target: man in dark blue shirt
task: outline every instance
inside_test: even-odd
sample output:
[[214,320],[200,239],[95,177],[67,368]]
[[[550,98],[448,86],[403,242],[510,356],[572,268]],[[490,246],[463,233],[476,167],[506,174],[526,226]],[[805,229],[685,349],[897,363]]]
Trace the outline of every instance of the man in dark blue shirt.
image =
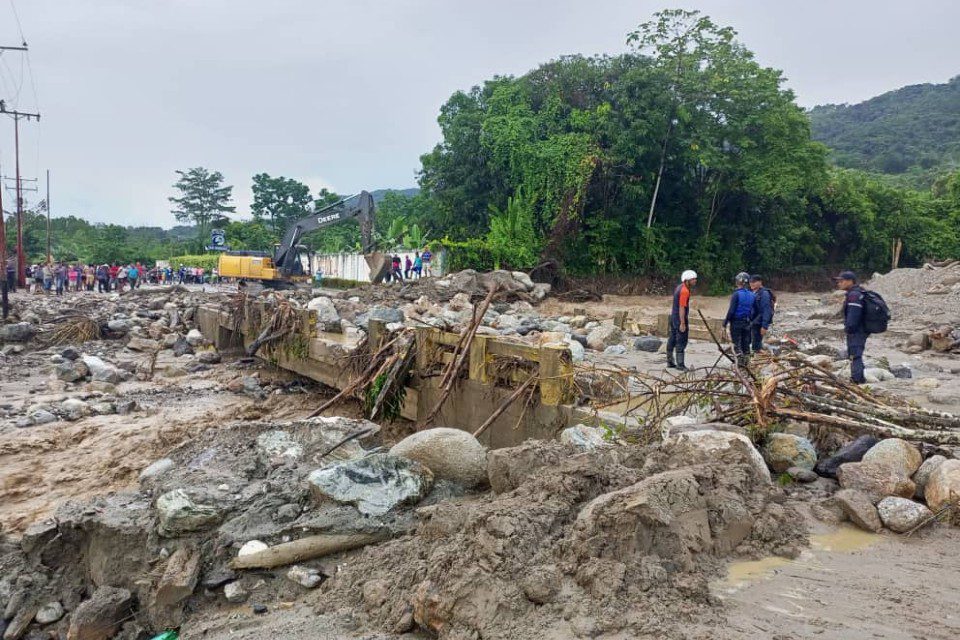
[[752,349],[753,353],[757,353],[763,349],[763,340],[772,322],[775,308],[775,299],[773,293],[763,285],[763,277],[757,273],[750,277],[750,287],[756,297],[751,318]]
[[857,283],[857,275],[851,271],[844,271],[834,278],[837,288],[846,292],[843,305],[844,328],[846,337],[848,356],[851,362],[851,381],[858,384],[865,383],[863,358],[867,334],[863,321],[863,290]]
[[734,278],[737,288],[731,296],[729,308],[723,323],[724,330],[730,326],[730,334],[738,366],[745,366],[750,352],[750,321],[753,311],[755,300],[755,294],[748,288],[750,275],[742,271]]

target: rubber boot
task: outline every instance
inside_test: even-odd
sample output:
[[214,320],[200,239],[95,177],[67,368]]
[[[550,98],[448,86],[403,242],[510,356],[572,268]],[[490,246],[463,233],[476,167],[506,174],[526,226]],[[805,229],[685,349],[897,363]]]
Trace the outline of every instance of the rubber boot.
[[687,367],[685,365],[685,352],[678,352],[676,356],[676,368],[681,371],[687,371]]

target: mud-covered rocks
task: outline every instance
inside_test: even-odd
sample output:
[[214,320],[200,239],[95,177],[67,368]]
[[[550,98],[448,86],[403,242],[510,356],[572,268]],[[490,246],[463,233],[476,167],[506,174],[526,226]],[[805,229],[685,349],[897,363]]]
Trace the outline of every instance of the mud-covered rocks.
[[221,356],[218,351],[211,349],[203,350],[197,355],[198,362],[209,365],[221,363]]
[[304,450],[302,445],[291,436],[289,432],[282,430],[271,430],[258,435],[256,443],[258,452],[262,458],[267,461],[279,459],[299,460],[303,455]]
[[387,324],[404,322],[405,314],[401,309],[379,306],[375,306],[370,308],[367,312],[357,316],[356,321],[356,325],[366,330],[371,319],[381,321]]
[[36,334],[36,328],[33,324],[26,322],[11,324],[7,324],[0,326],[0,342],[9,343],[22,343],[31,340]]
[[917,448],[904,440],[896,438],[888,438],[881,441],[869,449],[863,457],[862,462],[876,464],[887,467],[901,476],[910,477],[917,471],[922,461],[922,456]]
[[205,343],[205,339],[201,332],[195,328],[194,329],[190,329],[185,337],[189,345],[193,347],[197,347],[202,345]]
[[355,505],[362,514],[377,516],[385,514],[399,505],[415,503],[424,498],[433,485],[433,474],[428,468],[416,461],[388,454],[375,454],[364,458],[344,462],[311,472],[307,479],[308,488],[319,501],[328,500]]
[[58,379],[67,382],[76,382],[82,380],[90,373],[88,367],[84,362],[77,360],[67,360],[56,365],[55,374]]
[[923,462],[912,478],[916,486],[916,497],[923,499],[925,496],[925,489],[930,476],[941,464],[948,459],[942,455],[934,455]]
[[173,460],[169,458],[162,458],[152,463],[142,470],[139,475],[138,478],[140,482],[159,476],[174,468],[175,464]]
[[171,554],[167,561],[160,579],[148,603],[149,615],[155,627],[162,628],[179,626],[183,621],[183,605],[192,594],[199,580],[201,556],[198,550],[188,547],[180,547]]
[[762,456],[747,436],[727,431],[705,430],[683,432],[671,438],[667,443],[674,455],[670,456],[687,464],[695,464],[716,461],[721,461],[727,464],[744,464],[749,465],[757,479],[766,483],[772,482],[770,472]]
[[35,618],[36,622],[42,625],[50,624],[59,620],[63,617],[65,611],[62,605],[59,601],[53,601],[47,603],[40,607],[36,614]]
[[845,515],[859,528],[872,532],[877,532],[881,530],[883,525],[874,502],[868,494],[854,489],[842,489],[834,494],[833,499],[840,507]]
[[858,437],[853,441],[843,446],[832,455],[821,459],[817,463],[814,469],[820,476],[831,478],[836,478],[838,469],[842,464],[854,462],[860,462],[867,451],[880,441],[878,438],[868,435],[863,435]]
[[390,454],[419,462],[428,468],[436,479],[444,479],[471,489],[487,483],[486,465],[486,448],[470,433],[462,430],[449,428],[436,428],[420,431],[404,438],[390,449]]
[[81,361],[87,366],[94,381],[105,382],[111,384],[118,384],[128,379],[132,374],[106,362],[97,356],[84,354]]
[[916,488],[914,482],[885,464],[864,462],[842,464],[836,474],[841,487],[845,489],[855,489],[868,495],[874,504],[883,498],[889,496],[897,496],[907,498],[913,497]]
[[607,347],[620,343],[623,339],[623,331],[614,325],[610,324],[608,325],[602,325],[593,329],[587,336],[587,346],[592,349],[598,351],[604,351]]
[[817,456],[815,449],[808,439],[792,434],[786,433],[771,433],[767,437],[762,449],[763,458],[774,472],[781,473],[792,467],[798,467],[812,470],[816,464]]
[[610,446],[610,443],[605,440],[603,430],[595,427],[591,427],[581,424],[564,429],[560,434],[559,439],[561,443],[574,446],[581,450],[588,451],[596,449],[601,447]]
[[193,347],[183,335],[177,335],[171,348],[175,357],[182,357],[182,356],[195,353]]
[[140,352],[154,353],[160,350],[162,346],[159,341],[138,336],[132,336],[128,341],[126,345],[127,349]]
[[67,634],[67,640],[108,640],[115,635],[123,621],[128,618],[134,603],[133,595],[125,589],[121,589],[108,586],[101,586],[95,591],[90,599],[81,603],[71,615],[69,628]]
[[653,353],[657,353],[663,343],[662,339],[656,336],[642,336],[635,339],[633,346],[635,350]]
[[[575,541],[591,541],[583,545],[585,557],[614,558],[655,555],[678,569],[689,569],[697,552],[729,551],[735,548],[750,534],[756,519],[744,499],[752,490],[753,481],[748,475],[728,467],[701,465],[667,471],[650,476],[633,485],[598,496],[584,506],[578,514],[574,528]],[[710,494],[717,485],[724,485],[724,504],[715,501]]]
[[235,581],[226,584],[223,589],[225,599],[229,602],[235,604],[241,603],[247,600],[249,593],[240,581]]
[[880,519],[886,527],[898,533],[904,533],[919,525],[932,515],[931,510],[921,504],[905,498],[891,496],[883,499],[877,505],[877,509]]
[[287,571],[286,577],[293,582],[307,589],[313,589],[323,581],[324,577],[318,570],[313,568],[299,565],[295,565]]
[[162,495],[157,499],[156,506],[159,522],[158,532],[161,536],[170,537],[175,537],[183,534],[206,529],[219,523],[224,515],[221,509],[215,506],[202,504],[194,501],[183,489],[176,489]]
[[60,409],[64,417],[68,420],[74,421],[79,420],[91,414],[92,412],[91,406],[86,402],[77,398],[69,398],[61,402]]
[[327,331],[334,327],[339,328],[340,315],[331,299],[325,296],[319,296],[309,301],[307,305],[307,309],[316,313],[318,325],[322,325]]
[[960,498],[960,460],[954,459],[949,459],[940,464],[930,475],[926,484],[924,494],[927,504],[933,511],[937,511],[951,502],[956,503]]

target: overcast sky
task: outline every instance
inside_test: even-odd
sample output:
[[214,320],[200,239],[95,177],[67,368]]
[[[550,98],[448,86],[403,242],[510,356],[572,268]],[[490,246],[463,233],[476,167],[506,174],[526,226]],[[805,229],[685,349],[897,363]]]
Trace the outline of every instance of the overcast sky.
[[[201,165],[221,171],[234,189],[238,213],[247,213],[251,176],[258,172],[295,177],[316,189],[325,186],[344,194],[374,188],[414,186],[419,155],[438,142],[437,112],[449,95],[498,74],[520,74],[561,54],[623,53],[625,34],[656,11],[677,3],[613,0],[13,0],[28,44],[37,99],[20,53],[0,55],[0,96],[11,106],[42,111],[41,124],[21,123],[22,172],[31,178],[51,169],[53,215],[76,214],[95,221],[171,226],[168,200],[176,169]],[[802,105],[859,101],[902,85],[945,81],[960,73],[960,1],[877,2],[873,0],[737,1],[705,0],[678,6],[701,9],[719,23],[731,25],[763,64],[782,69]],[[0,0],[0,45],[18,44],[20,38],[10,0]],[[0,118],[0,165],[7,176],[13,173],[13,123]],[[5,209],[13,202],[5,191]]]

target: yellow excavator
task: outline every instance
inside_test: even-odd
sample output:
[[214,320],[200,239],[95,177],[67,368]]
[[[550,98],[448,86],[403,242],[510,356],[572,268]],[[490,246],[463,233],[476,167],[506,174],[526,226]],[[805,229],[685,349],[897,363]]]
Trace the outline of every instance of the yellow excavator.
[[370,281],[376,283],[381,282],[390,270],[389,258],[377,250],[374,235],[375,207],[372,195],[365,190],[358,194],[339,201],[321,209],[293,223],[286,231],[282,240],[273,253],[252,251],[225,252],[219,257],[218,268],[220,277],[236,278],[242,282],[249,280],[259,281],[265,286],[286,287],[311,281],[311,273],[305,272],[301,256],[308,250],[299,243],[304,234],[350,219],[357,218],[360,224],[361,242],[365,260],[370,268]]

